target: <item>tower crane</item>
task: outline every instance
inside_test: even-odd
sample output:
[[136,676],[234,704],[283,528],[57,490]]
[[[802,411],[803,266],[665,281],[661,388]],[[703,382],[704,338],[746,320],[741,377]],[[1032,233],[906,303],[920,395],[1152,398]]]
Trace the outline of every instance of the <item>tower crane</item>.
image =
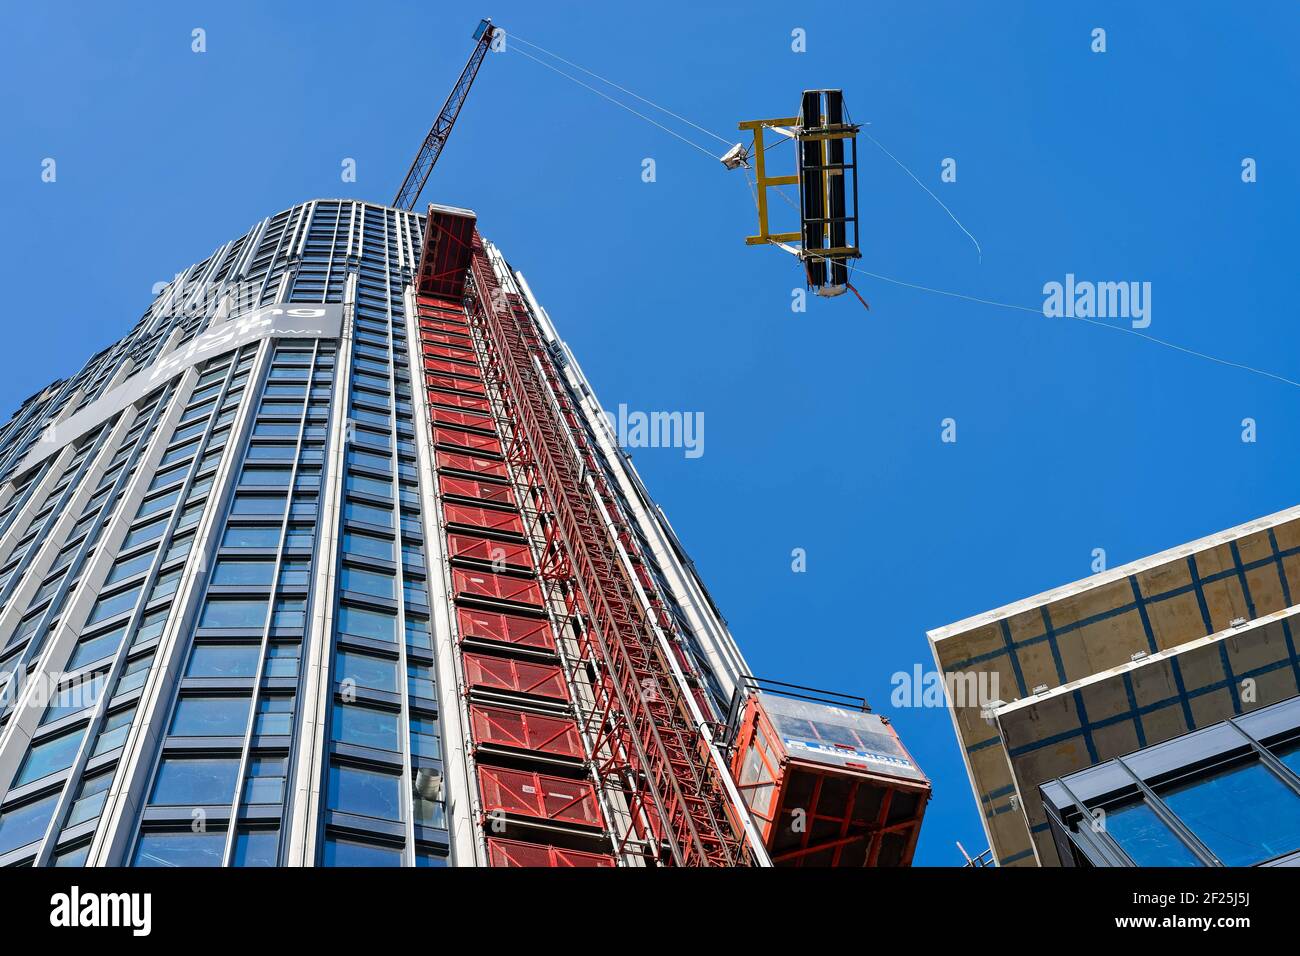
[[497,32],[490,19],[483,19],[474,32],[475,46],[456,83],[425,138],[393,202],[392,206],[408,211],[413,210],[436,162],[448,138],[486,54]]

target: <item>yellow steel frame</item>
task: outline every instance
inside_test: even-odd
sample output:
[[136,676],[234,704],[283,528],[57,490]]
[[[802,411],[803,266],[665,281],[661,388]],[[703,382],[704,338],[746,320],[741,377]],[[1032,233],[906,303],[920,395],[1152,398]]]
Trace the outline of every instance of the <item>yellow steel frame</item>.
[[754,142],[753,154],[755,171],[759,234],[746,237],[745,242],[750,245],[759,245],[774,242],[790,242],[801,241],[802,237],[800,232],[773,233],[769,232],[767,188],[775,186],[798,185],[798,175],[768,177],[765,168],[765,146],[763,140],[763,131],[768,128],[797,126],[799,120],[797,116],[780,118],[746,121],[738,124],[739,130],[753,130]]

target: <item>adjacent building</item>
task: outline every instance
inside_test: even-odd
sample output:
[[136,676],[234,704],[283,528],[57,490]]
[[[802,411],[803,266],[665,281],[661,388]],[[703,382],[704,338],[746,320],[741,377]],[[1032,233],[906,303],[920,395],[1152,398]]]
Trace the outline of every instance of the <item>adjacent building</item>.
[[[928,633],[937,664],[947,680],[952,717],[994,860],[1000,865],[1265,865],[1294,860],[1300,847],[1300,782],[1296,779],[1297,696],[1300,692],[1296,595],[1300,593],[1300,508],[1293,508]],[[953,689],[998,687],[994,700],[965,699]]]

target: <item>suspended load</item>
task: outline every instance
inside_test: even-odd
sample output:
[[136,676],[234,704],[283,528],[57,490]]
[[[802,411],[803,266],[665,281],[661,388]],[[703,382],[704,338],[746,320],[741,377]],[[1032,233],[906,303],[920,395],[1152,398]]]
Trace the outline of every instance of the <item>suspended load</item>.
[[[847,119],[841,90],[808,90],[803,93],[799,116],[740,122],[739,129],[753,131],[752,147],[739,143],[720,158],[726,168],[754,168],[759,231],[745,240],[750,245],[773,244],[803,260],[808,288],[822,296],[837,296],[850,289],[848,260],[861,257],[858,243],[856,137],[860,127]],[[769,188],[798,186],[799,230],[774,232],[769,225]],[[764,133],[768,129],[795,142],[795,168],[792,174],[769,176],[766,163]]]

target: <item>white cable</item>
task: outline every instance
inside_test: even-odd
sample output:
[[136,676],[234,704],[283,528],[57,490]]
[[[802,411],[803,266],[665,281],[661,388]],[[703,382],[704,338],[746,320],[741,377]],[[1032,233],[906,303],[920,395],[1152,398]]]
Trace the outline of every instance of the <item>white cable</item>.
[[511,31],[505,31],[507,38],[517,40],[547,55],[587,74],[627,94],[724,143],[730,148],[734,143],[670,110],[582,66],[564,58],[526,39]]
[[904,164],[871,135],[864,130],[859,131],[874,144],[910,176],[921,188],[925,190],[971,240],[975,247],[982,263],[982,250],[978,241],[943,202]]
[[659,128],[715,160],[721,159],[708,150],[690,140],[668,127],[597,89],[522,50],[516,48],[515,52],[564,77]]

